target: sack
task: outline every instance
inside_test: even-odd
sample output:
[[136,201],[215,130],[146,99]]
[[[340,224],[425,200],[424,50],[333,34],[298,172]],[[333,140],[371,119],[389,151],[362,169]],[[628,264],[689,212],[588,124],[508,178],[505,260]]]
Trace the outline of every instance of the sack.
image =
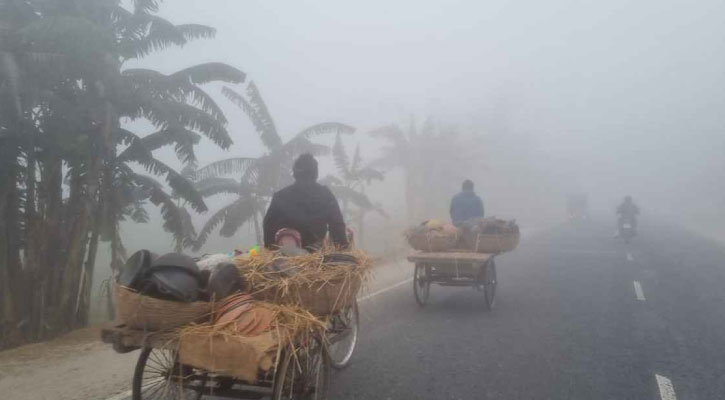
[[485,219],[480,219],[466,223],[466,227],[463,234],[463,241],[467,250],[482,253],[490,253],[494,254],[506,252],[514,250],[518,246],[520,239],[520,234],[518,225],[513,221],[507,221],[494,218],[487,218]]
[[455,248],[460,238],[460,233],[458,229],[449,224],[443,224],[433,220],[427,221],[420,225],[409,229],[405,234],[410,245],[414,249],[426,252],[442,252],[451,250]]
[[334,314],[344,308],[352,306],[362,285],[361,277],[356,274],[349,274],[345,278],[332,281],[322,281],[309,283],[292,281],[286,286],[282,287],[278,286],[270,287],[253,293],[253,298],[275,304],[290,305],[297,305],[316,316],[325,316]]
[[194,302],[188,303],[164,300],[146,296],[127,288],[114,284],[114,292],[116,307],[116,315],[117,321],[125,323],[129,328],[153,331],[172,329],[193,322],[202,322],[208,320],[211,312],[211,303],[205,302]]
[[231,376],[253,384],[257,380],[259,371],[269,371],[272,366],[279,342],[275,332],[269,331],[257,336],[247,337],[228,335],[222,333],[212,334],[205,332],[196,333],[192,332],[182,334],[179,340],[179,363],[226,376]]

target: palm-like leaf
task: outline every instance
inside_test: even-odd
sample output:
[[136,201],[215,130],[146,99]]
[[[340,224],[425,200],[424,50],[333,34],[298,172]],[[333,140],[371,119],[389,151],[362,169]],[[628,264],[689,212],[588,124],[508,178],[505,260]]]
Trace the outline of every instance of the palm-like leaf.
[[384,181],[384,174],[380,171],[374,168],[370,167],[365,167],[354,172],[355,178],[363,180],[369,184],[375,180],[380,181]]
[[233,174],[241,175],[246,173],[247,169],[252,165],[258,161],[254,158],[244,158],[240,157],[238,158],[230,158],[214,162],[197,170],[195,177],[196,180],[202,180],[214,177],[220,177]]
[[373,207],[372,203],[367,196],[363,193],[346,186],[339,186],[333,185],[329,186],[330,190],[334,193],[337,198],[344,202],[346,201],[351,203],[360,208],[369,209]]
[[170,78],[175,81],[183,81],[188,82],[194,85],[199,85],[214,82],[225,82],[235,84],[243,83],[246,78],[245,73],[238,69],[223,63],[218,63],[212,62],[197,65],[184,69],[170,75]]
[[332,153],[334,162],[337,169],[340,174],[344,179],[348,179],[351,173],[350,161],[341,139],[341,135],[338,133],[336,136],[335,142],[332,149]]
[[219,194],[239,194],[241,188],[239,182],[233,179],[227,178],[219,178],[211,177],[199,181],[195,184],[198,192],[204,197],[207,197]]
[[188,244],[194,236],[194,232],[188,229],[194,226],[190,224],[190,217],[181,208],[177,206],[172,196],[166,193],[163,187],[159,182],[150,177],[138,174],[134,174],[133,178],[136,184],[147,191],[148,197],[152,204],[159,206],[164,223],[163,227],[168,232],[172,233],[176,242]]
[[[271,118],[268,114],[266,116],[259,113],[256,107],[255,107],[240,94],[228,87],[224,87],[221,92],[233,103],[242,109],[246,113],[263,143],[269,149],[276,149],[282,146],[282,140],[278,134]],[[261,102],[261,97],[256,101]],[[263,110],[266,112],[266,105]],[[258,95],[257,91],[252,91]],[[252,81],[249,86],[253,85]]]
[[195,190],[193,183],[164,163],[154,158],[151,152],[143,144],[143,140],[131,132],[118,128],[117,133],[120,137],[130,145],[117,157],[117,162],[135,161],[142,165],[149,171],[156,175],[165,175],[168,184],[178,196],[190,203],[193,209],[198,212],[203,212],[207,211],[207,207],[203,200],[202,196]]
[[[193,249],[197,251],[202,247],[207,240],[209,236],[220,224],[224,223],[225,228],[224,233],[228,233],[236,224],[235,232],[242,223],[254,215],[250,212],[253,207],[249,206],[252,204],[250,198],[242,197],[219,210],[209,218],[198,235],[193,245]],[[226,222],[228,218],[231,222]]]
[[141,139],[144,147],[151,151],[170,145],[175,145],[175,150],[180,160],[185,164],[196,162],[196,158],[194,148],[200,141],[200,136],[194,132],[180,127],[172,127],[147,135]]
[[315,136],[326,134],[350,134],[354,133],[356,129],[348,125],[336,122],[326,122],[314,125],[307,128],[298,133],[292,140],[303,139],[310,139]]
[[139,105],[138,113],[150,121],[156,126],[163,129],[173,126],[182,126],[192,130],[197,131],[208,137],[215,143],[224,149],[228,148],[232,143],[224,123],[215,118],[211,115],[196,107],[183,103],[170,100],[148,99]]

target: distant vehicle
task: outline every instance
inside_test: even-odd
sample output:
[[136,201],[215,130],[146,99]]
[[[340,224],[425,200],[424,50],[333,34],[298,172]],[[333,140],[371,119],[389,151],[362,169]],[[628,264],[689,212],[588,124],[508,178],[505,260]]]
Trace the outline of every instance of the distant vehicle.
[[617,208],[616,214],[618,215],[618,236],[624,239],[625,243],[629,243],[634,236],[636,236],[637,230],[637,217],[639,214],[639,207],[635,205],[631,196],[626,195],[622,203]]
[[619,231],[619,237],[623,238],[625,243],[630,243],[631,239],[636,235],[636,230],[635,225],[633,220],[627,219],[622,219],[620,224]]
[[573,223],[586,220],[589,218],[588,201],[586,194],[576,194],[568,196],[567,205],[567,216],[569,221]]

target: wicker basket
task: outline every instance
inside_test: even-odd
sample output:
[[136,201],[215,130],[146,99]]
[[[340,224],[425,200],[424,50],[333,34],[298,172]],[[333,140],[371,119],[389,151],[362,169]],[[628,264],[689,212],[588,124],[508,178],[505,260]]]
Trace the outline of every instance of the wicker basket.
[[414,231],[410,230],[406,236],[411,247],[417,250],[428,252],[438,252],[447,251],[455,248],[458,241],[458,237],[457,235],[436,231]]
[[126,324],[129,328],[140,329],[148,331],[156,331],[176,328],[192,322],[202,322],[208,319],[211,313],[212,304],[207,302],[197,302],[187,303],[163,300],[143,295],[130,289],[116,285],[114,285],[114,292],[116,303],[116,317],[118,321]]
[[520,239],[520,235],[517,231],[510,233],[488,234],[476,234],[472,233],[464,234],[464,241],[467,248],[469,250],[480,253],[491,253],[493,254],[506,252],[514,250],[518,246]]
[[292,283],[284,289],[279,287],[273,287],[257,291],[252,295],[255,299],[277,304],[292,305],[297,305],[317,316],[325,316],[333,314],[342,309],[352,305],[361,286],[360,276],[350,275],[346,278],[336,281],[313,283]]

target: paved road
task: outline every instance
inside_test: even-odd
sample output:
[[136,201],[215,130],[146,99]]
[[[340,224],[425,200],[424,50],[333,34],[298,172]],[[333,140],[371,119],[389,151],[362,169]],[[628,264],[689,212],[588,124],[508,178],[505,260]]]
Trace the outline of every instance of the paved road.
[[334,375],[331,399],[671,399],[725,399],[725,250],[716,244],[666,226],[642,226],[642,236],[628,246],[613,239],[611,226],[593,224],[577,227],[563,227],[524,241],[517,251],[497,259],[500,283],[495,311],[483,312],[480,293],[467,289],[431,287],[431,305],[421,310],[412,297],[412,284],[406,284],[366,300],[361,304],[363,335],[351,367]]

